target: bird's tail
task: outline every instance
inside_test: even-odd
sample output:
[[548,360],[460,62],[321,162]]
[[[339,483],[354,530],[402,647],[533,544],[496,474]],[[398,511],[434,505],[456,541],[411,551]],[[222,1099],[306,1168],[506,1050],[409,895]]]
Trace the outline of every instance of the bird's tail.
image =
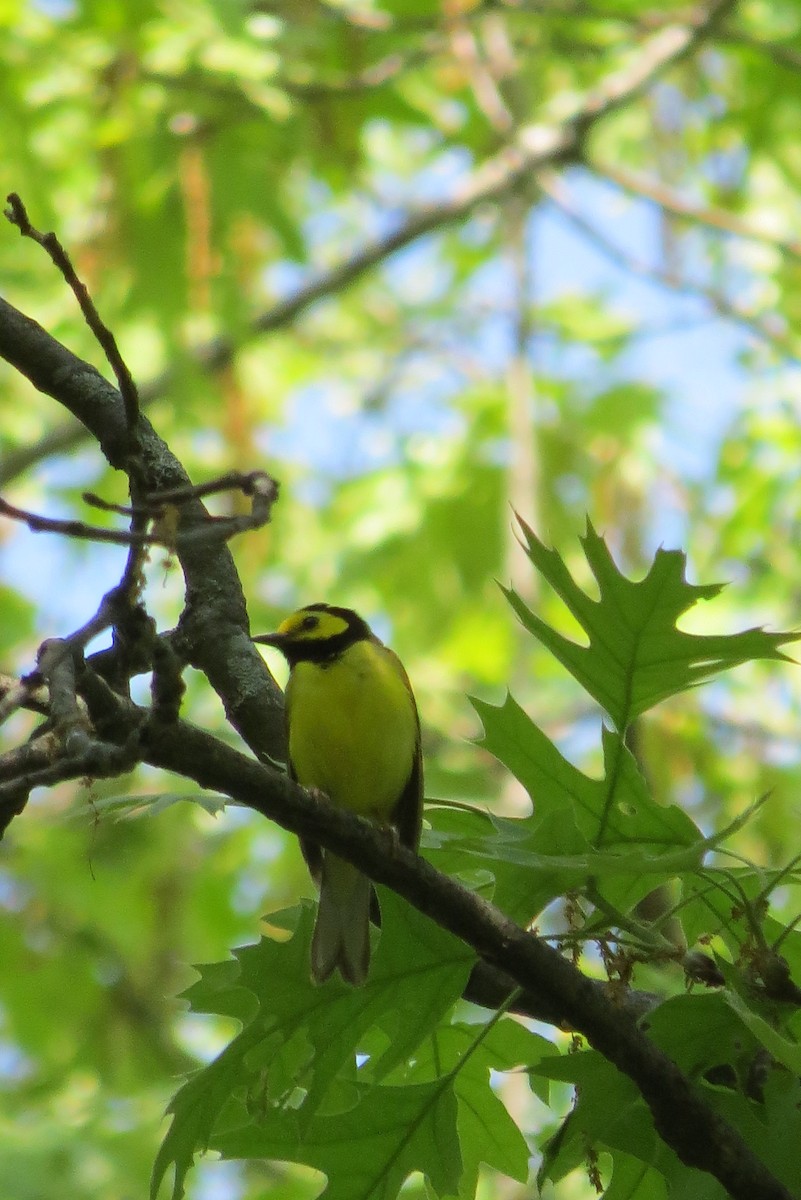
[[337,967],[345,981],[355,986],[363,984],[367,976],[370,958],[370,910],[372,887],[370,880],[349,863],[325,851],[321,870],[319,906],[311,947],[311,972],[314,983],[323,983]]

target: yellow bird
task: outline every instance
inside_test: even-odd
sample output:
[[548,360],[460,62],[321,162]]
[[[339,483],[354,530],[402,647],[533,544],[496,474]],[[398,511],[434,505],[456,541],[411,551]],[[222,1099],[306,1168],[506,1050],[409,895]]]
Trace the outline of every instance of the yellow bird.
[[[289,772],[301,785],[321,790],[334,804],[396,830],[401,843],[417,850],[422,818],[423,778],[418,711],[408,677],[398,657],[373,634],[365,621],[352,610],[320,603],[306,606],[287,618],[275,632],[253,639],[281,650],[291,669],[285,695]],[[375,899],[370,881],[353,866],[303,837],[300,846],[321,893],[311,952],[312,980],[321,984],[337,968],[347,982],[359,986],[367,977],[370,955],[370,912]]]

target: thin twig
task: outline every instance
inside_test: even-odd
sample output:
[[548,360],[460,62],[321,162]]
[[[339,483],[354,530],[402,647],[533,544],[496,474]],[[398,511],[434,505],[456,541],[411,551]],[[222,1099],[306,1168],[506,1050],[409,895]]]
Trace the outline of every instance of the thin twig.
[[240,490],[244,495],[254,497],[260,506],[267,504],[272,505],[277,499],[279,492],[279,483],[262,471],[247,472],[232,471],[198,485],[188,484],[177,487],[149,492],[137,505],[123,505],[108,501],[89,491],[82,493],[82,499],[88,504],[101,510],[127,516],[142,514],[154,519],[164,518],[167,505],[179,505],[226,491]]
[[585,162],[588,169],[632,195],[650,200],[671,215],[696,224],[705,225],[718,231],[763,244],[775,249],[784,256],[801,261],[801,241],[776,237],[751,225],[734,214],[719,208],[694,203],[660,181],[649,178],[616,165],[591,159]]
[[129,517],[133,516],[135,512],[144,513],[154,519],[164,515],[164,504],[151,504],[140,501],[136,506],[119,504],[108,501],[90,491],[84,491],[81,499],[88,505],[103,511]]
[[[157,545],[172,550],[185,541],[211,541],[228,540],[240,532],[261,527],[269,521],[272,507],[278,496],[278,484],[263,471],[246,473],[233,472],[197,487],[191,485],[149,494],[143,506],[119,506],[109,504],[90,493],[84,494],[87,501],[98,507],[142,518],[146,523],[153,518],[158,522],[152,533],[136,530],[111,530],[93,526],[79,520],[50,518],[16,507],[0,497],[0,514],[26,524],[34,532],[50,532],[87,541],[139,547]],[[203,522],[176,533],[169,532],[168,507],[184,504],[203,496],[237,488],[252,499],[251,513],[223,517],[205,516]]]
[[7,219],[19,229],[21,235],[34,241],[45,249],[55,266],[59,269],[77,300],[87,324],[101,347],[114,374],[124,403],[131,445],[131,453],[135,453],[139,410],[139,399],[136,384],[120,352],[113,334],[103,322],[86,287],[77,275],[70,258],[54,232],[43,233],[34,227],[30,221],[26,208],[18,194],[11,192],[7,198],[9,207],[5,212]]
[[173,503],[178,504],[226,491],[239,490],[245,495],[254,498],[254,502],[271,505],[277,500],[279,492],[279,484],[264,471],[247,472],[231,471],[198,485],[187,485],[148,493],[147,500],[158,503]]
[[139,534],[126,530],[113,530],[92,526],[76,519],[59,519],[45,517],[17,507],[0,497],[0,514],[25,524],[34,532],[49,532],[89,541],[129,546],[133,544],[158,544],[168,546],[167,542],[155,535]]

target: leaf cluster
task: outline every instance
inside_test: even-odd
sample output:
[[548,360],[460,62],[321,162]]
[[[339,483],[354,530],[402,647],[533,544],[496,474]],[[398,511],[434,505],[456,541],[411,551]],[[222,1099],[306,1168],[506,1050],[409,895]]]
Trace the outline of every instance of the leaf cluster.
[[[725,842],[749,817],[706,836],[683,810],[656,802],[626,739],[634,722],[661,701],[747,660],[786,658],[781,648],[797,636],[755,629],[726,635],[689,634],[677,627],[677,618],[721,589],[687,584],[683,554],[659,551],[644,578],[634,582],[619,572],[604,542],[590,525],[582,545],[598,589],[596,599],[578,586],[562,559],[521,522],[528,556],[544,581],[557,591],[586,640],[586,646],[543,622],[513,590],[507,594],[516,614],[602,706],[603,777],[594,779],[573,764],[510,696],[500,707],[476,701],[488,749],[527,790],[531,815],[513,819],[459,806],[432,807],[423,850],[432,863],[484,893],[519,924],[538,926],[592,973],[595,959],[623,1005],[641,1005],[641,1024],[789,1190],[801,1183],[791,1136],[765,1140],[764,1130],[789,1121],[798,1132],[799,1060],[794,1040],[797,999],[789,972],[800,965],[801,937],[766,917],[772,890],[793,876],[793,866],[772,873],[727,862]],[[495,1014],[465,1007],[462,997],[474,958],[464,945],[382,888],[382,923],[374,966],[365,988],[353,990],[336,979],[316,988],[307,978],[312,915],[308,905],[272,917],[273,933],[222,963],[205,966],[185,996],[193,1011],[235,1017],[242,1029],[216,1059],[185,1083],[171,1104],[172,1123],[154,1168],[154,1195],[170,1166],[174,1171],[171,1196],[179,1200],[196,1153],[213,1149],[225,1157],[300,1163],[326,1175],[325,1196],[394,1197],[412,1174],[423,1175],[430,1196],[475,1197],[481,1165],[524,1182],[530,1156],[539,1144],[539,1178],[557,1181],[578,1168],[604,1179],[610,1196],[726,1195],[720,1185],[702,1177],[661,1140],[642,1093],[596,1050],[535,1032],[513,1014],[515,992]],[[652,894],[669,886],[673,902],[651,920],[638,907]],[[521,1108],[498,1082],[523,1073],[531,1098]],[[697,949],[693,957],[670,937],[676,917]],[[530,1118],[538,1103],[551,1113],[539,1135]],[[577,1100],[565,1117],[562,1083],[573,1085]],[[718,990],[682,991],[684,970],[690,984],[704,982]],[[645,976],[659,993],[638,994],[635,981]],[[553,927],[556,903],[563,914],[561,933]]]

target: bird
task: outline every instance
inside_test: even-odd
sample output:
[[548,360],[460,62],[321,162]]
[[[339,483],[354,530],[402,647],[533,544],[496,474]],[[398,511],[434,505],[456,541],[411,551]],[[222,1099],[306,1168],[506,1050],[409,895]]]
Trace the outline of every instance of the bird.
[[[422,824],[423,778],[419,714],[409,678],[398,656],[378,639],[364,619],[351,609],[314,602],[288,616],[274,633],[257,636],[253,640],[281,651],[290,668],[285,699],[289,775],[302,786],[322,792],[331,803],[392,829],[399,842],[417,851]],[[347,983],[360,987],[367,978],[370,960],[370,916],[381,918],[372,884],[357,868],[303,836],[300,847],[319,888],[319,901],[311,948],[311,978],[321,985],[336,969]]]

